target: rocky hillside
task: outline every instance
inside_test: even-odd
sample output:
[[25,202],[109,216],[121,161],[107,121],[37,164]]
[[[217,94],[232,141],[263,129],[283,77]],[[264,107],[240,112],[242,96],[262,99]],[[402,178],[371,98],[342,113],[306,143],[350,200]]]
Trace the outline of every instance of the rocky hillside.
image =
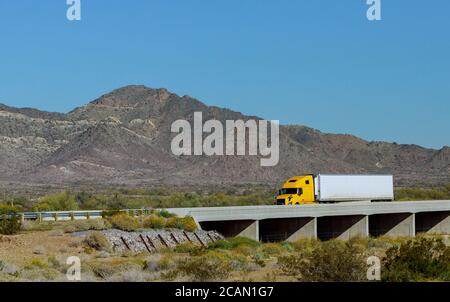
[[182,185],[244,183],[277,183],[295,174],[310,173],[394,173],[397,185],[428,185],[450,182],[450,147],[439,150],[428,149],[413,145],[403,145],[380,142],[369,142],[350,135],[326,134],[304,126],[280,126],[280,163],[274,167],[261,167],[259,158],[251,156],[189,156],[175,157],[169,149],[173,135],[170,131],[171,123],[178,119],[193,120],[193,112],[203,111],[203,119],[233,120],[254,118],[226,109],[208,106],[188,96],[178,96],[164,89],[152,89],[142,86],[128,86],[116,90],[66,114],[45,112],[33,109],[21,109],[0,105],[0,180],[8,182],[48,184],[178,184]]

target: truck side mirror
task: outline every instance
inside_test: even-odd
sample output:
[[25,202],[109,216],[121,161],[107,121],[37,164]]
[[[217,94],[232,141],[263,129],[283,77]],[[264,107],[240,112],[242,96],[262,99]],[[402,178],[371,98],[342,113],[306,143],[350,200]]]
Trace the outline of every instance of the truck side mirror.
[[302,195],[303,193],[303,191],[300,187],[298,190],[298,195]]

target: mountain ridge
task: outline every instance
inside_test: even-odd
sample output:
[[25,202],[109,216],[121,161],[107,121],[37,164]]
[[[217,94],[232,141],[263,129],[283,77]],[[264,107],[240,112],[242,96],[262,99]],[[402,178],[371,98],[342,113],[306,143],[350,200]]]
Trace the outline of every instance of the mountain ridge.
[[62,184],[85,183],[149,184],[153,183],[176,184],[277,183],[295,174],[312,173],[393,173],[398,185],[432,185],[450,182],[450,149],[447,145],[438,150],[411,144],[400,144],[365,140],[350,134],[329,134],[303,125],[280,125],[280,163],[272,168],[260,168],[258,156],[209,157],[205,156],[177,157],[170,153],[170,145],[173,135],[170,131],[171,123],[178,119],[193,120],[193,112],[203,111],[203,120],[216,119],[221,121],[243,119],[262,119],[224,108],[209,106],[190,96],[179,96],[164,88],[153,89],[140,85],[130,85],[116,89],[97,98],[84,106],[78,107],[67,113],[48,112],[30,108],[16,108],[0,104],[0,161],[4,163],[0,168],[0,180],[7,181],[17,180],[28,183],[58,183]]

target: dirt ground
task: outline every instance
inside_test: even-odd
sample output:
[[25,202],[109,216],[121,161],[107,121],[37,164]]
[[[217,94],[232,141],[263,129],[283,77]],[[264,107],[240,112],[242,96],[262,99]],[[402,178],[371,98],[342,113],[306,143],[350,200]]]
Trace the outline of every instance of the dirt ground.
[[[108,263],[112,264],[116,262],[133,262],[133,258],[126,258],[112,255],[108,258],[102,259],[96,257],[96,253],[91,254],[87,254],[84,245],[80,242],[84,239],[81,237],[64,233],[58,230],[53,230],[49,231],[32,231],[10,236],[0,235],[0,260],[6,263],[12,264],[20,268],[26,267],[31,262],[39,259],[46,263],[51,256],[61,259],[71,256],[79,256],[80,258],[87,259],[101,263]],[[275,276],[276,268],[276,258],[267,261],[267,266],[254,271],[249,271],[244,274],[241,272],[236,272],[232,273],[228,280],[233,281],[296,281],[291,277]],[[148,255],[146,256],[160,258],[165,255],[157,254]],[[45,270],[40,271],[36,271],[38,275]],[[0,281],[6,281],[11,279],[1,279]],[[33,274],[32,278],[37,278]],[[140,256],[137,256],[138,261]],[[95,280],[95,278],[90,279]]]
[[0,235],[0,259],[18,265],[23,265],[33,259],[39,258],[46,259],[51,255],[60,255],[65,254],[74,256],[80,254],[83,250],[78,243],[81,239],[71,235],[53,231],[43,231],[41,232],[32,232],[11,236]]

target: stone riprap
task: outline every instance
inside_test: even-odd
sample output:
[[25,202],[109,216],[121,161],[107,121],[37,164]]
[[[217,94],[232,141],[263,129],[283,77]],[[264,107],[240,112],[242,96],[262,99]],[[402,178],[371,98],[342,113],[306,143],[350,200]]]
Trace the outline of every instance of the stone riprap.
[[168,229],[160,230],[152,229],[133,232],[128,232],[114,229],[112,230],[106,230],[102,232],[110,242],[112,245],[114,252],[122,252],[126,251],[141,252],[156,252],[163,248],[173,248],[182,243],[186,243],[190,242],[197,245],[206,245],[209,243],[219,240],[224,239],[222,235],[215,231],[206,231],[200,230],[193,232],[188,232],[177,229]]

